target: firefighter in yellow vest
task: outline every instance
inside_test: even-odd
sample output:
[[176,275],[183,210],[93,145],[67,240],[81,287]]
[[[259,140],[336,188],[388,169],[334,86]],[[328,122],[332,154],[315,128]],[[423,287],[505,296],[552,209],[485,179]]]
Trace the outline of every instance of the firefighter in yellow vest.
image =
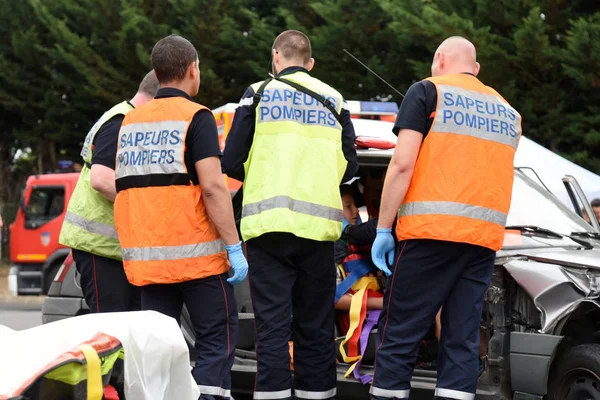
[[288,340],[294,341],[295,399],[334,399],[336,392],[336,376],[334,330],[334,299],[336,287],[336,276],[334,268],[334,242],[340,237],[343,217],[339,185],[353,177],[357,170],[354,129],[341,94],[328,85],[308,75],[314,64],[309,39],[299,31],[285,31],[276,38],[272,48],[273,78],[251,85],[242,97],[227,138],[222,162],[224,172],[231,177],[243,181],[243,200],[241,232],[247,246],[250,285],[257,332],[256,346],[258,367],[254,398],[275,400],[292,398]]
[[[157,42],[151,53],[152,66],[160,83],[160,89],[153,100],[128,114],[122,124],[117,152],[115,222],[122,248],[125,271],[130,282],[141,287],[142,310],[155,310],[179,320],[183,305],[187,307],[195,333],[197,358],[193,374],[204,400],[230,397],[231,383],[230,371],[233,364],[237,338],[237,308],[232,285],[244,281],[248,268],[234,220],[231,197],[221,170],[218,134],[215,118],[209,109],[193,101],[192,97],[198,94],[200,83],[199,59],[196,50],[189,40],[171,34]],[[228,278],[230,263],[234,273]]]
[[115,162],[119,132],[123,119],[128,112],[150,101],[158,91],[158,82],[153,71],[149,71],[143,79],[135,96],[130,100],[119,103],[103,114],[87,134],[81,153],[84,163],[76,188],[70,199],[59,239],[59,243],[72,248],[72,253],[80,278],[83,294],[91,312],[112,312],[140,310],[140,297],[139,290],[129,283],[123,269],[121,250],[114,224],[113,211],[113,204],[116,195],[115,182]]
[[[521,116],[504,98],[476,78],[479,68],[474,45],[462,37],[451,37],[444,41],[436,51],[431,68],[432,77],[412,85],[402,103],[394,129],[399,138],[385,180],[376,238],[372,248],[373,260],[377,267],[389,275],[384,296],[384,306],[378,326],[379,345],[376,356],[375,372],[371,393],[375,399],[410,399],[410,385],[420,341],[441,307],[441,338],[435,399],[474,400],[478,378],[479,331],[484,295],[492,277],[496,252],[502,246],[506,221],[510,206],[513,182],[513,160],[521,135]],[[391,228],[397,214],[395,233],[399,243],[395,249]]]

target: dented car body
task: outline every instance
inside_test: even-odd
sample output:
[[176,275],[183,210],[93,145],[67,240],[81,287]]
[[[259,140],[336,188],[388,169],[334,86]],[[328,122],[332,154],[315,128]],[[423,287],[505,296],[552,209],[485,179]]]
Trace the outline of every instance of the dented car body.
[[[597,230],[559,200],[526,172],[516,168],[512,202],[508,218],[504,246],[497,254],[496,266],[491,284],[486,294],[483,316],[487,326],[487,356],[484,371],[479,380],[476,399],[557,400],[600,399],[600,347],[600,236]],[[244,343],[247,347],[239,352],[233,370],[235,392],[251,395],[256,367],[253,339]],[[345,399],[367,399],[370,386],[343,376],[349,366],[342,363],[338,365],[338,397]],[[436,384],[436,372],[431,370],[416,369],[412,381],[411,398],[431,398]],[[393,152],[381,150],[358,150],[359,160],[363,172],[371,168],[386,168]],[[242,342],[254,334],[250,302],[244,303],[243,288],[238,288],[238,297],[248,312],[241,314],[241,329],[247,320],[247,334],[239,333]],[[372,374],[376,335],[372,334],[361,368],[362,373]]]
[[[486,322],[487,354],[484,370],[479,380],[476,399],[559,400],[600,399],[600,238],[597,225],[590,225],[546,189],[525,171],[516,168],[511,207],[508,217],[504,246],[497,254],[495,272],[485,297],[483,318]],[[256,368],[254,319],[247,281],[235,287],[239,314],[238,340],[235,363],[232,371],[234,398],[252,398]],[[74,267],[63,273],[61,284],[53,287],[44,307],[44,322],[71,316],[61,314],[61,307],[72,304],[65,314],[82,313],[81,298]],[[352,378],[343,377],[349,366],[339,362],[337,397],[343,399],[367,399],[370,387]],[[411,398],[431,398],[436,384],[435,370],[416,369],[413,376]],[[359,162],[363,174],[371,168],[386,168],[394,150],[358,150]],[[372,334],[360,369],[362,373],[372,374],[376,334]],[[194,336],[189,317],[184,309],[181,321],[183,334],[190,347],[191,359],[195,358],[193,345]],[[239,220],[241,214],[241,196],[234,196],[234,209]]]

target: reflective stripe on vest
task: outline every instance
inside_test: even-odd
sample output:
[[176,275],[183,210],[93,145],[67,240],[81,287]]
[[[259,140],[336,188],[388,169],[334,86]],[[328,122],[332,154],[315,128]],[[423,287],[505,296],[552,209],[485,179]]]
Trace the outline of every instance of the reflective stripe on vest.
[[96,255],[118,260],[122,260],[121,248],[116,230],[114,226],[114,218],[113,203],[91,187],[91,165],[93,154],[93,143],[96,135],[105,123],[116,115],[125,115],[133,109],[132,105],[126,101],[116,105],[106,112],[102,116],[94,125],[87,135],[81,153],[84,164],[74,191],[69,201],[66,215],[60,232],[59,243],[68,247]]
[[343,220],[343,212],[337,209],[308,202],[291,199],[289,196],[277,196],[255,203],[244,205],[242,211],[242,217],[247,217],[253,215],[259,214],[264,211],[279,208],[285,208],[295,212],[314,216],[340,222]]
[[116,230],[113,226],[98,222],[92,221],[68,211],[65,215],[64,221],[92,233],[114,239],[118,240],[118,236]]
[[[339,186],[347,165],[342,149],[341,136],[342,128],[331,112],[317,100],[285,83],[274,80],[267,84],[256,108],[256,123],[252,146],[247,160],[244,164],[245,173],[241,231],[243,239],[247,240],[271,232],[288,232],[303,238],[320,241],[335,241],[341,236],[342,208]],[[336,112],[342,112],[343,97],[338,92],[304,72],[297,72],[284,78],[322,95],[335,105]],[[252,86],[256,92],[263,82],[259,82]]]
[[206,108],[183,97],[156,98],[128,114],[121,127],[117,154],[116,173],[117,196],[115,202],[115,223],[122,249],[124,268],[129,281],[137,286],[183,282],[223,274],[229,269],[224,244],[214,224],[207,214],[200,186],[191,182],[185,163],[185,145],[188,128],[195,114]]
[[186,258],[192,258],[210,256],[225,251],[224,242],[220,239],[214,241],[189,245],[136,248],[123,248],[123,260],[176,260]]
[[469,218],[476,219],[501,225],[506,225],[507,214],[499,211],[483,207],[465,204],[439,201],[433,202],[415,202],[403,204],[399,212],[399,216],[432,215],[451,215]]
[[494,90],[484,85],[475,77],[465,74],[454,74],[427,79],[435,85],[437,92],[437,106],[432,127],[422,143],[408,190],[398,214],[396,233],[399,240],[418,239],[429,239],[467,243],[489,248],[496,251],[502,247],[505,225],[511,201],[514,176],[513,166],[514,156],[521,134],[521,116]]

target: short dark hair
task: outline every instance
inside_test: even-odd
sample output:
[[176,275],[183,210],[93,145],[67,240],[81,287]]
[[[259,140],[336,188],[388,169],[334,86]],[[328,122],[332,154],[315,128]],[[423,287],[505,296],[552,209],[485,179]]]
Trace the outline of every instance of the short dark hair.
[[597,199],[592,200],[591,205],[593,207],[600,207],[600,198],[595,198]]
[[198,60],[198,55],[196,50],[190,41],[180,36],[172,34],[158,41],[152,49],[151,58],[152,66],[160,83],[167,83],[175,81],[181,81],[185,76],[187,70],[190,65]]
[[302,32],[295,30],[288,30],[281,33],[275,40],[272,47],[274,49],[281,54],[285,59],[302,61],[303,65],[309,62],[312,56],[311,46],[309,38]]
[[340,195],[349,194],[354,196],[355,194],[355,188],[353,184],[344,184],[340,185]]
[[149,96],[154,97],[159,89],[160,88],[160,84],[153,69],[151,71],[146,74],[140,83],[138,89],[138,93],[143,93]]

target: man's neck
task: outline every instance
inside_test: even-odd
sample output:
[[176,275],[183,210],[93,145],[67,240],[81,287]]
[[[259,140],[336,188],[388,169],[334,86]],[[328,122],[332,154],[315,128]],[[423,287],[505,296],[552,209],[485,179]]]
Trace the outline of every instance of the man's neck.
[[136,108],[152,99],[147,95],[143,93],[138,93],[128,102]]
[[191,86],[184,81],[180,82],[172,82],[161,84],[160,89],[167,88],[172,88],[180,90],[186,93],[188,96],[193,97],[190,93],[189,86]]
[[293,68],[306,69],[306,67],[304,66],[299,65],[295,64],[291,64],[291,65],[280,66],[279,71],[277,74],[278,75],[287,70],[288,69]]
[[461,66],[453,68],[452,69],[444,73],[447,75],[454,74],[466,74],[475,75],[475,71],[470,67],[464,66]]

